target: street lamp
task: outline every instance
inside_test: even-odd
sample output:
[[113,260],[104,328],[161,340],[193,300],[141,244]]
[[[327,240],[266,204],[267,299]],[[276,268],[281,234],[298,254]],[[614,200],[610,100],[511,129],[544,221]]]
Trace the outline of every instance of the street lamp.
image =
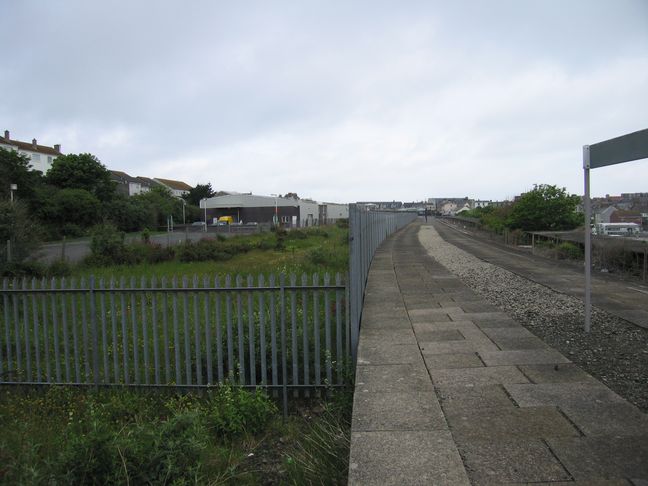
[[186,205],[186,201],[183,199],[181,199],[182,205],[183,224],[184,225],[186,225],[185,209]]
[[275,209],[275,213],[273,217],[273,222],[275,226],[278,226],[278,214],[277,197],[279,197],[279,195],[277,194],[272,194],[270,195],[274,197]]
[[15,190],[16,192],[18,188],[17,184],[10,184],[10,200],[12,204],[14,201],[14,196],[13,194]]
[[207,232],[207,208],[206,206],[207,198],[203,198],[201,201],[202,206],[203,204],[204,212],[204,222],[203,231]]

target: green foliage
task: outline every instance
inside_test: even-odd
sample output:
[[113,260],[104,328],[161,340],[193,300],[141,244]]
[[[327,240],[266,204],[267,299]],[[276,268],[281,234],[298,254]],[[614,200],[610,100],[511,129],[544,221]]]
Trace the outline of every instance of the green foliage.
[[578,245],[570,242],[561,242],[557,247],[557,253],[559,258],[566,259],[572,259],[577,260],[583,258],[583,252],[582,248]]
[[214,197],[216,193],[212,188],[211,183],[206,184],[198,184],[193,188],[189,192],[183,196],[187,203],[196,206],[200,206],[200,202],[202,199]]
[[[51,221],[61,226],[65,224],[69,224],[74,225],[79,228],[86,228],[91,226],[97,222],[100,210],[101,203],[93,194],[84,189],[71,188],[67,188],[56,192],[50,203],[50,211]],[[63,235],[70,236],[78,236],[79,229],[73,227],[69,234],[63,232]]]
[[148,192],[131,197],[133,203],[143,208],[149,213],[149,227],[155,226],[160,227],[166,226],[166,220],[169,215],[173,216],[175,223],[182,222],[182,201],[174,197],[168,189],[162,186],[154,186]]
[[3,200],[0,204],[0,267],[7,263],[7,241],[11,241],[11,258],[13,263],[22,263],[40,245],[41,235],[41,230],[39,226],[29,215],[27,206],[21,202],[11,203]]
[[349,226],[349,220],[348,218],[344,218],[342,219],[338,219],[336,222],[336,226],[339,228],[348,228]]
[[535,185],[533,190],[523,194],[513,206],[506,225],[513,229],[521,229],[525,231],[560,230],[568,230],[576,228],[582,221],[582,216],[575,212],[580,200],[579,195],[568,195],[565,188],[559,188],[554,185]]
[[185,262],[195,262],[211,260],[214,261],[224,261],[229,259],[233,256],[223,248],[222,243],[215,240],[204,238],[195,243],[189,240],[178,248],[178,256],[180,261]]
[[120,230],[126,232],[133,232],[144,228],[148,228],[152,229],[156,227],[157,222],[148,204],[142,200],[135,197],[130,197],[117,194],[114,199],[104,204],[102,207],[103,220],[114,225]]
[[42,181],[42,177],[41,172],[30,170],[30,161],[26,156],[12,150],[6,150],[0,147],[0,181],[3,181],[0,185],[0,200],[10,200],[10,184],[16,184],[18,187],[13,196],[18,200],[28,200],[32,198],[35,189]]
[[323,267],[346,268],[348,265],[348,254],[339,252],[333,249],[320,246],[318,246],[308,251],[307,256],[308,259],[312,264]]
[[341,396],[334,400],[326,407],[324,412],[286,454],[284,461],[292,484],[346,484],[348,475],[348,451],[350,447],[350,432],[351,406],[353,398],[353,393],[350,389],[340,392]]
[[118,231],[116,227],[110,224],[104,224],[93,227],[90,245],[91,254],[86,261],[87,264],[102,266],[117,263],[124,263],[126,260],[125,237],[124,233]]
[[244,434],[257,434],[264,430],[269,422],[277,412],[277,408],[265,392],[259,390],[251,392],[227,384],[218,387],[216,391],[210,392],[206,409],[206,421],[208,430],[216,437],[232,438]]
[[88,153],[70,154],[58,156],[54,161],[51,168],[48,172],[45,177],[46,182],[61,189],[82,189],[89,192],[101,201],[107,201],[113,198],[115,194],[115,185],[111,179],[110,173],[106,168],[95,156]]

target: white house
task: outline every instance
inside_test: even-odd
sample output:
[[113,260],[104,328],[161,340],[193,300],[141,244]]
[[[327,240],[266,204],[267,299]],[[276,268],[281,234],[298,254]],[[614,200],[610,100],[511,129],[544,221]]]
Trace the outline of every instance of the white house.
[[8,150],[13,150],[28,157],[30,161],[31,168],[45,174],[52,166],[53,161],[62,154],[60,143],[51,147],[38,144],[36,139],[34,138],[31,143],[11,139],[9,130],[4,130],[4,137],[0,136],[0,148]]
[[150,190],[150,184],[148,184],[140,178],[130,176],[126,173],[121,171],[109,170],[112,180],[117,183],[117,191],[128,196],[132,196],[145,193]]

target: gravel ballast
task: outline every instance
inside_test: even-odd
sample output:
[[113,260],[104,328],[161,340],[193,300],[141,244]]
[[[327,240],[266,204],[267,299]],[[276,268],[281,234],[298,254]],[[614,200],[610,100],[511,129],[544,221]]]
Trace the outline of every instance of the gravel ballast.
[[497,306],[549,345],[643,411],[648,413],[648,329],[642,328],[594,307],[592,313],[592,330],[588,335],[583,331],[584,307],[582,300],[556,291],[482,260],[448,243],[440,237],[432,226],[420,226],[419,240],[430,256],[462,280],[466,285],[493,305]]

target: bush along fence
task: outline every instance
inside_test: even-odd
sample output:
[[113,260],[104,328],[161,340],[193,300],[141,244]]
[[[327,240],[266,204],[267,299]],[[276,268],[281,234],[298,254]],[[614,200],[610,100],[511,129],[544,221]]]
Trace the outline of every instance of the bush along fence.
[[350,312],[351,344],[352,361],[355,366],[357,355],[357,349],[359,338],[360,323],[367,279],[371,262],[376,250],[385,239],[391,234],[415,220],[417,216],[417,212],[369,211],[362,205],[350,203],[349,208],[349,278]]
[[0,384],[50,384],[142,386],[205,387],[229,380],[241,386],[274,389],[311,391],[315,389],[344,385],[350,350],[350,334],[346,287],[338,273],[333,280],[327,273],[322,279],[319,275],[252,277],[198,278],[134,280],[106,281],[93,279],[3,280],[0,291]]

